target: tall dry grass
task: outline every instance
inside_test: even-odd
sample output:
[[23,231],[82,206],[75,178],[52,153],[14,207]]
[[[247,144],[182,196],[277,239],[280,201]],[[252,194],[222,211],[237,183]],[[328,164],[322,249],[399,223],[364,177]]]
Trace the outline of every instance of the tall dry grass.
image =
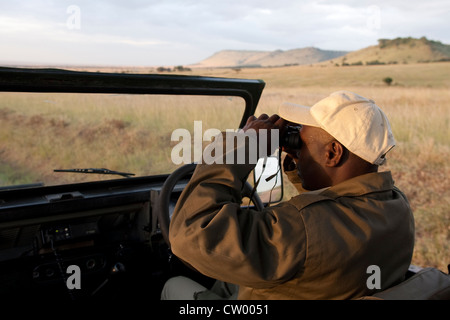
[[[397,145],[388,155],[388,162],[380,170],[390,170],[398,187],[407,195],[414,213],[416,226],[416,242],[413,263],[422,266],[434,266],[446,271],[450,260],[450,169],[449,165],[450,151],[450,128],[449,124],[450,114],[450,91],[446,88],[398,88],[348,87],[348,89],[367,97],[373,98],[386,113],[390,120],[393,131],[397,141]],[[277,104],[281,101],[288,101],[310,105],[341,87],[310,87],[291,89],[268,89],[263,97],[259,111],[270,114],[277,112]],[[290,187],[290,192],[296,192]]]
[[138,176],[172,172],[177,167],[172,163],[171,152],[173,147],[179,141],[171,141],[171,134],[175,129],[184,128],[190,131],[192,140],[194,137],[193,127],[195,120],[202,120],[202,129],[215,128],[222,130],[233,128],[239,124],[245,104],[242,98],[215,97],[140,95],[63,94],[48,93],[0,93],[0,185],[10,185],[43,182],[47,185],[87,181],[95,179],[110,179],[115,177],[54,173],[53,169],[86,168],[107,168],[117,171],[134,173]]
[[[380,170],[391,170],[397,186],[408,196],[415,217],[416,229],[416,239],[413,263],[422,266],[433,266],[445,271],[450,263],[450,171],[449,165],[450,149],[450,63],[433,63],[429,64],[337,67],[330,66],[302,66],[282,68],[244,69],[238,72],[228,69],[211,70],[206,69],[197,71],[198,74],[262,79],[267,83],[257,111],[259,113],[276,113],[280,104],[285,101],[307,105],[311,105],[336,90],[350,90],[376,101],[389,117],[397,145],[389,154],[387,164]],[[387,86],[382,80],[386,77],[393,77],[393,86]],[[295,189],[287,183],[287,194],[296,194]]]
[[[204,127],[224,129],[233,128],[238,125],[244,102],[226,98],[211,100],[199,98],[179,99],[170,97],[71,95],[16,95],[3,92],[0,96],[0,184],[36,182],[43,179],[50,183],[58,183],[63,176],[54,174],[52,170],[61,167],[107,167],[111,169],[144,174],[154,174],[173,170],[170,155],[171,146],[170,135],[175,128],[192,129],[194,120],[203,120]],[[276,113],[280,104],[285,101],[308,105],[313,104],[333,91],[344,89],[353,91],[376,101],[389,117],[398,145],[388,154],[388,163],[380,169],[392,171],[396,184],[409,198],[416,222],[416,240],[413,263],[422,266],[433,266],[445,271],[450,261],[450,189],[448,160],[450,155],[450,77],[450,63],[412,65],[340,67],[304,66],[285,68],[243,69],[238,72],[228,69],[208,69],[192,71],[197,75],[219,76],[263,79],[267,84],[256,113]],[[64,175],[65,182],[88,179],[78,175]],[[388,87],[381,80],[388,75],[394,79],[394,85]],[[288,194],[294,194],[293,188],[286,183]]]

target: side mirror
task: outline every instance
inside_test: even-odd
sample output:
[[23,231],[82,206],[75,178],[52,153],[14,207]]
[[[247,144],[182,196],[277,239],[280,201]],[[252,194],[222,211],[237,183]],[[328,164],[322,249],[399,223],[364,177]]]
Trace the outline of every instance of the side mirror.
[[283,189],[282,174],[280,158],[276,156],[271,156],[266,158],[260,158],[257,163],[254,169],[254,183],[257,187],[256,186],[256,191],[259,196],[264,204],[271,203],[280,202],[283,197]]

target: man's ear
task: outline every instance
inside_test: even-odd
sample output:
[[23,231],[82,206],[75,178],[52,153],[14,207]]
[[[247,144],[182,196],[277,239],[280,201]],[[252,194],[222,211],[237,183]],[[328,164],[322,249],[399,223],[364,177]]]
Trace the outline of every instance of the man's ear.
[[335,140],[333,140],[327,144],[325,148],[326,152],[326,158],[325,165],[329,167],[336,167],[340,165],[344,161],[346,153],[346,148],[339,142]]

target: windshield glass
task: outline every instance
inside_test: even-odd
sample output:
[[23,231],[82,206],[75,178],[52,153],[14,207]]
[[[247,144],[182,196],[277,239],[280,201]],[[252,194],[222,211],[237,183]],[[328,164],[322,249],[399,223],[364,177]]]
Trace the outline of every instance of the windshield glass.
[[[70,172],[71,169],[107,169],[121,173],[131,173],[135,176],[144,176],[171,173],[177,166],[171,158],[172,150],[180,141],[172,141],[172,133],[177,129],[185,129],[190,132],[192,140],[203,138],[198,136],[199,126],[203,134],[208,129],[224,130],[238,128],[245,106],[244,99],[237,97],[203,96],[100,94],[44,93],[17,93],[1,92],[0,97],[0,186],[5,186],[40,183],[50,185],[121,178],[117,175],[86,174]],[[69,172],[55,172],[55,170],[68,170]],[[197,129],[197,136],[194,135],[194,125]]]

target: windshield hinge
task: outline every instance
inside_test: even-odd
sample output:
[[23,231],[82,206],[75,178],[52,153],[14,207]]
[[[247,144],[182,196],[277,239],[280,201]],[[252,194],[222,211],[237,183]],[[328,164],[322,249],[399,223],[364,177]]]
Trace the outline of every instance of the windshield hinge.
[[49,202],[54,202],[63,201],[67,200],[80,199],[84,198],[84,195],[77,191],[75,191],[73,192],[63,193],[46,195],[45,197],[46,197]]

